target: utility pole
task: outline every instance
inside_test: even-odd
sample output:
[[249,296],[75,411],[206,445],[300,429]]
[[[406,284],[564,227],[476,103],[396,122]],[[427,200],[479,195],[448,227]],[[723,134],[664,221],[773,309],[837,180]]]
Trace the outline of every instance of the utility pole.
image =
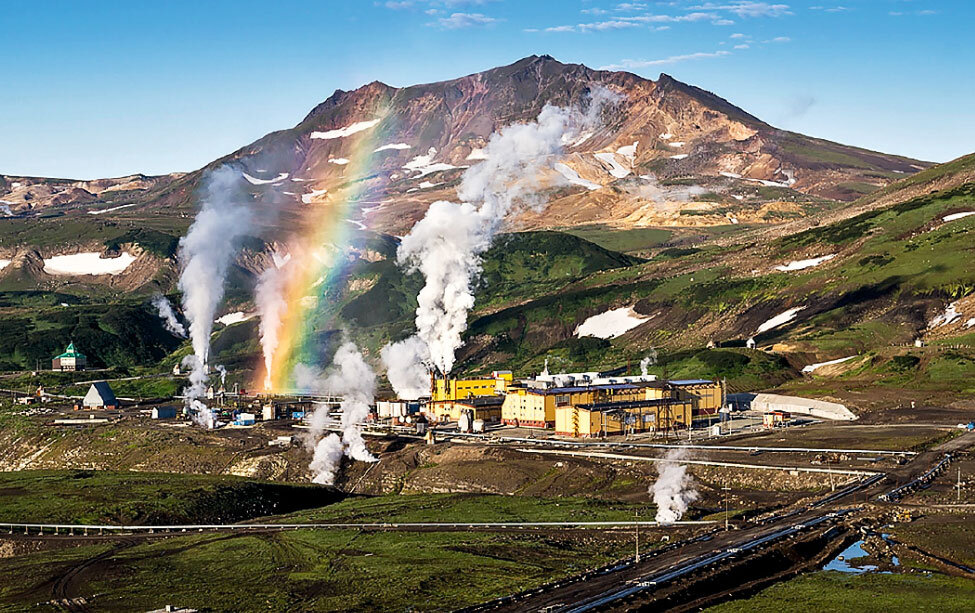
[[729,531],[729,524],[728,501],[728,493],[731,488],[726,486],[721,488],[723,490],[724,494],[725,518],[725,532]]
[[636,521],[637,519],[636,528],[636,542],[635,563],[639,563],[640,561],[639,539],[640,535],[639,528],[640,527],[639,522],[639,512],[637,509],[636,514]]
[[957,492],[957,496],[956,500],[959,504],[961,501],[961,485],[960,470],[960,466],[958,467],[957,480],[957,487],[956,485]]

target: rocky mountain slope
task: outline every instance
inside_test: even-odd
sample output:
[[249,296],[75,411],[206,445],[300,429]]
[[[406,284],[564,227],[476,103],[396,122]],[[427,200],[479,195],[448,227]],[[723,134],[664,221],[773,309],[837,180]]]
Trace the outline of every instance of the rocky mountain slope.
[[[662,75],[656,82],[623,72],[596,71],[581,65],[565,65],[547,56],[531,56],[511,65],[443,82],[394,89],[376,81],[351,92],[337,91],[292,129],[273,133],[221,160],[239,162],[258,191],[292,205],[326,205],[361,189],[354,197],[371,205],[361,220],[372,229],[400,234],[421,216],[429,203],[437,199],[455,199],[454,188],[463,169],[480,160],[488,137],[500,127],[535,118],[544,105],[581,106],[592,91],[602,87],[619,97],[603,111],[599,125],[567,143],[562,160],[552,160],[546,179],[563,187],[549,194],[545,212],[512,227],[541,228],[607,222],[619,227],[662,225],[712,225],[751,221],[766,223],[781,219],[762,208],[770,203],[783,203],[789,215],[805,215],[820,210],[823,200],[848,201],[929,165],[915,160],[863,150],[776,129],[713,94]],[[158,204],[177,205],[187,192],[176,188]],[[191,174],[180,183],[193,185],[199,177]]]
[[[345,198],[359,205],[351,253],[368,254],[350,267],[320,320],[331,329],[346,327],[370,350],[410,329],[418,279],[404,275],[393,262],[397,239],[435,199],[456,199],[455,188],[465,167],[480,161],[488,136],[503,125],[534,119],[544,104],[579,106],[598,85],[618,96],[604,111],[598,128],[577,136],[544,172],[546,209],[510,220],[509,230],[519,230],[488,253],[466,344],[460,355],[465,368],[540,366],[546,357],[570,365],[609,365],[637,358],[654,346],[674,352],[674,371],[709,369],[753,383],[796,375],[798,366],[916,340],[968,342],[973,276],[968,265],[971,243],[975,156],[936,166],[778,130],[715,95],[665,76],[654,82],[628,73],[597,71],[542,56],[446,82],[400,88],[374,83],[329,97],[293,129],[273,133],[193,174],[57,186],[96,194],[98,201],[17,208],[13,218],[0,219],[0,285],[7,313],[40,330],[59,322],[49,344],[81,324],[97,336],[97,318],[61,315],[59,310],[114,303],[174,287],[176,242],[190,222],[206,170],[230,162],[240,169],[256,207],[273,207],[279,214],[249,237],[231,275],[225,311],[249,311],[254,275],[266,265],[272,245],[312,207],[329,207]],[[246,368],[256,349],[253,320],[219,329],[215,343],[224,362]],[[592,317],[613,311],[610,318],[635,324],[600,338],[582,336],[577,329]],[[767,360],[740,348],[752,336],[760,346],[777,345],[790,361]],[[692,353],[709,343],[736,349],[713,364]],[[0,192],[21,194],[48,184],[4,178]],[[138,325],[148,337],[164,334],[150,317]],[[7,364],[27,364],[24,352],[8,357]]]

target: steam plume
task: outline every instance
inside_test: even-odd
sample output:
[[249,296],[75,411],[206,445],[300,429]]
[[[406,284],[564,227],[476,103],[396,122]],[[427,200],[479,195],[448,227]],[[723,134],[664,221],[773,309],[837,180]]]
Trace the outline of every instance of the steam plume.
[[255,300],[260,318],[260,324],[259,329],[266,373],[264,384],[266,390],[270,390],[272,385],[271,377],[274,354],[279,344],[279,335],[281,330],[283,317],[287,308],[287,303],[284,297],[284,289],[286,277],[283,267],[287,265],[286,260],[280,268],[276,265],[277,257],[275,263],[270,266],[260,275],[255,292]]
[[415,400],[427,394],[430,386],[428,370],[424,363],[429,363],[429,351],[426,344],[414,335],[404,340],[389,344],[382,348],[380,356],[385,367],[388,380],[399,398],[409,400]]
[[656,349],[651,347],[647,355],[640,361],[640,367],[642,376],[647,376],[649,367],[655,365],[657,361],[657,353]]
[[[461,346],[468,313],[475,303],[471,284],[481,272],[481,256],[488,249],[507,216],[513,212],[528,207],[537,208],[544,203],[538,195],[543,168],[547,168],[551,157],[561,153],[563,144],[572,141],[571,135],[596,122],[605,103],[620,98],[604,88],[597,88],[591,96],[586,113],[546,105],[534,122],[511,125],[493,134],[484,149],[486,160],[466,170],[458,192],[462,204],[439,201],[432,204],[425,215],[402,240],[397,255],[398,262],[411,272],[418,271],[425,277],[425,284],[419,294],[415,321],[418,337],[427,348],[430,364],[444,374],[451,372],[455,360],[454,353]],[[407,358],[411,346],[388,346],[388,355],[393,363],[402,364]]]
[[200,210],[186,235],[180,240],[179,254],[182,270],[178,285],[182,293],[183,311],[189,322],[189,331],[195,359],[191,360],[190,385],[184,392],[187,404],[198,423],[208,427],[213,425],[213,413],[199,400],[205,393],[211,335],[216,309],[224,294],[224,280],[241,238],[250,228],[251,214],[248,208],[237,203],[241,185],[239,172],[227,166],[223,166],[209,173],[206,180],[206,195]]
[[164,327],[168,331],[174,335],[182,338],[186,338],[186,331],[184,326],[178,319],[168,299],[163,294],[157,294],[153,296],[151,303],[156,309],[159,316],[163,321]]
[[669,451],[665,457],[665,461],[656,463],[659,477],[649,490],[657,507],[656,521],[664,524],[679,521],[688,509],[690,503],[698,499],[700,494],[694,489],[692,478],[686,473],[687,466],[678,462],[685,457],[685,449],[677,448]]
[[328,409],[320,405],[311,416],[309,445],[313,447],[314,453],[310,466],[314,483],[333,484],[337,473],[343,452],[354,460],[374,463],[377,459],[368,452],[359,428],[368,415],[375,395],[376,385],[375,375],[353,342],[345,342],[337,351],[325,379],[320,385],[320,389],[342,397],[341,439],[334,432],[323,438],[322,434],[329,425]]

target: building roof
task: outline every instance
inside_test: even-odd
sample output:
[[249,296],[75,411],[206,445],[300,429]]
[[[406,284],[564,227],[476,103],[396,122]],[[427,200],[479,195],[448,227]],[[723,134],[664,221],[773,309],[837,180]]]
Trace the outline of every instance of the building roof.
[[632,401],[606,402],[590,404],[582,404],[576,406],[579,408],[592,411],[608,411],[624,409],[630,409],[690,404],[689,400],[676,399],[670,398],[665,398],[661,399],[648,399]]
[[84,398],[83,405],[117,405],[117,400],[112,390],[106,381],[99,381],[92,384]]
[[55,359],[68,358],[84,359],[86,356],[75,348],[73,341],[70,342],[65,351],[65,352],[55,357]]
[[562,394],[592,391],[608,390],[612,391],[642,389],[647,387],[660,388],[666,388],[666,383],[661,381],[639,381],[635,382],[606,384],[592,384],[588,385],[544,388],[526,387],[528,388],[513,388],[516,389],[525,389],[526,392],[542,395]]
[[463,399],[440,401],[431,402],[431,404],[440,405],[452,404],[466,406],[474,408],[483,408],[500,407],[504,401],[504,397],[499,395],[488,395],[486,396],[473,396]]

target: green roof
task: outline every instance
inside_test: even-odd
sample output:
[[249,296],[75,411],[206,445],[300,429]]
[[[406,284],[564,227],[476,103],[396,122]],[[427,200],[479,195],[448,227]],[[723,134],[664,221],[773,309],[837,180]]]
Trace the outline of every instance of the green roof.
[[75,347],[72,341],[66,349],[65,352],[55,357],[55,359],[66,358],[76,358],[85,359],[86,356],[75,348]]

